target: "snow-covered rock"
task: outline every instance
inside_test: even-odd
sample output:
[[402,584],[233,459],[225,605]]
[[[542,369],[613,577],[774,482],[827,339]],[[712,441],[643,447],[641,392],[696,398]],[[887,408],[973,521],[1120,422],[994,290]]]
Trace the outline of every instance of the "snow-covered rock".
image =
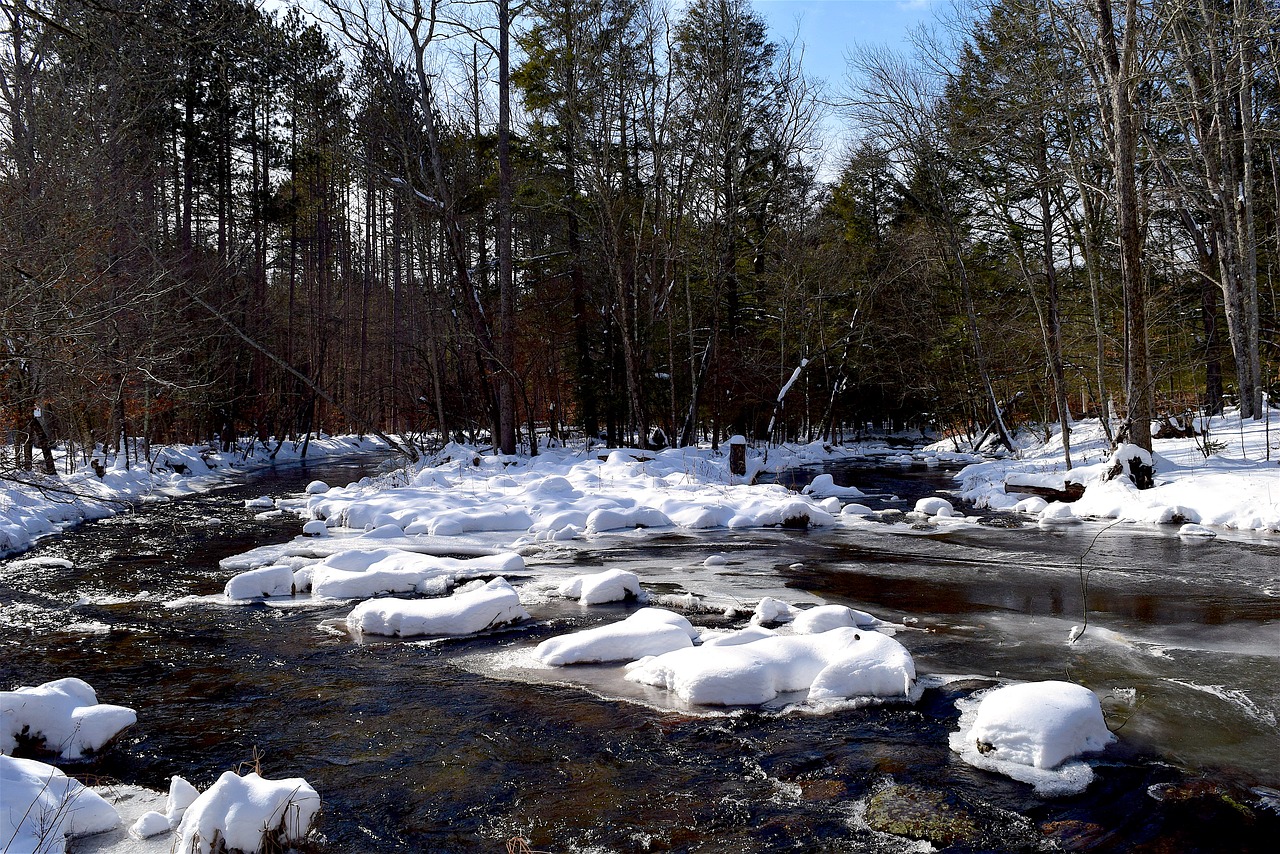
[[78,760],[87,753],[99,750],[126,728],[137,721],[134,710],[120,706],[99,703],[92,687],[78,678],[64,678],[35,687],[26,687],[0,693],[0,754],[12,754],[20,738],[42,741],[45,749],[57,753],[63,760]]
[[593,605],[621,601],[629,598],[641,598],[642,592],[638,576],[634,573],[622,570],[613,569],[597,573],[573,576],[560,584],[558,592],[561,597],[577,599],[581,605]]
[[99,795],[59,769],[41,762],[0,755],[0,841],[6,854],[58,854],[66,851],[66,838],[105,832],[118,827],[121,820],[116,810]]
[[144,839],[170,832],[172,828],[165,814],[155,811],[149,811],[142,814],[129,829],[129,835],[137,839]]
[[171,777],[169,791],[167,796],[165,816],[170,826],[176,828],[181,821],[187,809],[199,796],[199,791],[189,782],[181,776],[175,775]]
[[328,527],[324,521],[314,519],[306,522],[303,527],[303,534],[306,536],[314,536],[318,537],[329,536],[329,532]]
[[950,517],[955,515],[954,509],[950,502],[943,498],[934,496],[920,499],[917,501],[914,508],[915,512],[922,513],[929,516],[935,516]]
[[866,496],[864,492],[853,486],[839,486],[835,484],[832,474],[818,474],[802,491],[802,494],[809,495],[819,498],[835,497],[840,498],[857,498]]
[[795,617],[797,610],[790,605],[775,598],[766,596],[761,599],[754,610],[751,622],[759,624],[782,623],[791,622]]
[[321,495],[326,493],[330,490],[330,486],[322,480],[315,480],[308,483],[305,489],[306,494],[311,495]]
[[228,770],[189,806],[177,828],[177,837],[174,850],[188,854],[212,854],[225,848],[251,854],[281,851],[305,839],[310,831],[321,805],[320,797],[314,788],[302,778],[268,780],[252,772],[242,777]]
[[656,608],[644,608],[635,612],[624,620],[548,639],[539,644],[535,651],[536,657],[546,665],[561,666],[570,664],[618,661],[633,661],[644,656],[649,656],[692,646],[697,632],[685,617],[667,610]]
[[286,565],[274,565],[244,572],[232,577],[225,585],[224,593],[227,598],[234,601],[250,600],[278,596],[292,595],[294,591],[294,570]]
[[838,628],[847,627],[870,628],[881,622],[876,618],[865,612],[839,605],[822,605],[799,611],[793,620],[792,629],[797,634],[816,634]]
[[1072,761],[1084,753],[1100,751],[1116,739],[1107,728],[1098,697],[1086,687],[1062,681],[1046,681],[1008,685],[987,691],[961,705],[962,715],[960,729],[950,737],[951,748],[972,764],[1033,784],[1040,794],[1065,794],[1081,791],[1093,778],[1092,770],[1084,762]]
[[737,645],[711,645],[678,650],[629,664],[626,679],[670,691],[688,703],[700,705],[753,705],[768,702],[783,693],[806,691],[811,701],[861,697],[907,697],[915,679],[915,667],[909,653],[896,640],[872,631],[840,628],[814,635],[775,636]]
[[334,598],[366,598],[385,593],[421,592],[438,594],[446,591],[458,581],[484,575],[505,574],[522,570],[525,562],[518,554],[507,553],[462,559],[425,555],[394,548],[381,548],[346,550],[329,556],[303,573],[295,573],[295,586],[300,590],[310,589],[313,595]]
[[1080,521],[1072,504],[1058,501],[1054,501],[1048,504],[1040,511],[1039,524],[1043,527],[1074,524]]
[[347,616],[346,623],[351,632],[387,636],[455,636],[472,634],[531,619],[529,613],[521,606],[518,594],[504,578],[497,578],[487,583],[474,582],[472,586],[464,586],[449,597],[413,600],[393,598],[367,600],[356,606]]

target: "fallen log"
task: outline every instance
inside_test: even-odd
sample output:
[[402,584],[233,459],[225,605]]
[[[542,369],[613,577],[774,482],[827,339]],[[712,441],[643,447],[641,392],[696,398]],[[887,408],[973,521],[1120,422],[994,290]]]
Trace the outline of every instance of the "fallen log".
[[1053,501],[1072,502],[1079,500],[1085,492],[1085,485],[1073,481],[1059,480],[1041,475],[1011,475],[1005,478],[1004,487],[1006,494],[1019,493],[1037,496]]

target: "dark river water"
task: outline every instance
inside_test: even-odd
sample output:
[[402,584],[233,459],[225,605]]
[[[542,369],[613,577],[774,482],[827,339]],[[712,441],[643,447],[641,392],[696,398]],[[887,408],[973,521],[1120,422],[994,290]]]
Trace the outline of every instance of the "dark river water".
[[[349,608],[172,606],[177,599],[220,592],[228,576],[219,559],[298,534],[302,521],[290,516],[259,520],[244,499],[297,493],[311,478],[341,484],[361,477],[371,462],[276,470],[207,495],[158,504],[72,530],[0,565],[0,682],[5,688],[76,675],[96,687],[100,701],[134,707],[139,722],[84,772],[162,790],[176,773],[204,788],[223,771],[257,760],[265,777],[304,776],[321,794],[326,852],[505,851],[507,840],[522,835],[534,849],[558,852],[919,851],[928,838],[939,851],[1273,851],[1280,828],[1280,542],[1242,537],[1192,545],[1163,532],[1097,524],[1048,531],[997,516],[975,529],[942,536],[891,529],[726,532],[660,536],[576,552],[576,563],[632,569],[671,593],[693,584],[671,568],[722,552],[737,585],[843,602],[909,627],[898,634],[922,673],[952,677],[916,701],[815,715],[752,710],[712,715],[657,709],[592,688],[497,678],[475,662],[568,630],[622,617],[629,608],[546,606],[525,630],[446,643],[357,643],[319,627]],[[1081,795],[1045,800],[1027,785],[966,766],[947,746],[960,715],[953,704],[996,679],[1071,679],[1095,689],[1120,740],[1095,763],[1096,781]],[[836,478],[877,494],[870,506],[909,508],[914,499],[950,486],[945,472],[844,470]],[[1075,646],[1065,640],[1088,613],[1088,630]],[[65,558],[73,568],[38,566],[30,558]],[[694,614],[694,622],[728,625],[725,617]]]

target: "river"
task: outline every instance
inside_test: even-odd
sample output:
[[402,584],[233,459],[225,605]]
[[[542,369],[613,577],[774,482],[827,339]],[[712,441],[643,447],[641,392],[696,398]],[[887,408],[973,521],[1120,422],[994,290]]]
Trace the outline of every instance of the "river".
[[[101,701],[135,707],[139,722],[84,772],[162,790],[173,773],[206,787],[223,770],[257,762],[267,777],[303,776],[322,794],[327,852],[498,851],[515,835],[544,851],[927,851],[906,837],[927,838],[946,851],[1096,850],[1269,851],[1280,830],[1280,542],[1243,536],[1192,544],[1162,531],[1096,523],[1046,530],[993,514],[979,527],[948,535],[871,529],[660,534],[604,546],[579,545],[559,558],[636,571],[651,589],[677,594],[731,584],[750,595],[846,603],[907,627],[898,634],[922,673],[943,677],[914,704],[887,704],[820,715],[746,709],[718,715],[654,706],[628,693],[607,668],[580,670],[570,685],[513,677],[492,665],[506,653],[570,629],[619,618],[628,607],[545,606],[524,630],[457,641],[356,643],[319,625],[347,611],[293,603],[232,607],[173,603],[220,591],[228,576],[219,559],[296,535],[302,522],[289,516],[260,519],[245,499],[296,493],[313,477],[340,484],[358,478],[371,462],[281,468],[202,496],[154,504],[74,529],[0,565],[0,682],[8,687],[75,675],[95,686]],[[954,702],[998,678],[1071,679],[1095,689],[1120,740],[1096,762],[1097,779],[1083,795],[1043,800],[1026,785],[964,765],[946,746],[959,717]],[[835,477],[874,494],[873,507],[900,507],[950,486],[945,471],[843,469]],[[1074,646],[1066,637],[1087,615],[1087,630]],[[718,615],[693,615],[695,623],[728,624]],[[729,558],[725,566],[702,566],[712,552]]]

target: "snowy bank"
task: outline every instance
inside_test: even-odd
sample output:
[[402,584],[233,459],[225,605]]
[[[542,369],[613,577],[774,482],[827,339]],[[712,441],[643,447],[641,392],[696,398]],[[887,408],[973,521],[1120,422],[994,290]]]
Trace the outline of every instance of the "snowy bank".
[[[69,460],[63,453],[56,459],[59,472],[72,472],[48,476],[31,472],[13,472],[0,481],[0,556],[23,551],[40,538],[88,520],[107,517],[121,511],[126,503],[154,497],[173,497],[209,489],[233,474],[302,460],[303,443],[286,441],[278,445],[258,443],[224,452],[209,446],[152,446],[150,463],[145,459],[129,459],[124,455],[104,458],[101,452],[87,461],[79,457]],[[306,461],[388,450],[383,442],[372,437],[314,437],[306,447]],[[101,466],[101,477],[95,471],[94,462]]]
[[7,854],[55,854],[66,851],[66,838],[105,832],[118,827],[121,821],[117,811],[98,794],[53,766],[32,760],[0,755],[0,841],[4,842],[3,851]]
[[[1234,409],[1221,416],[1192,419],[1195,436],[1153,440],[1154,453],[1148,461],[1140,451],[1138,459],[1154,466],[1154,486],[1140,490],[1129,475],[1135,453],[1130,445],[1113,452],[1097,419],[1082,420],[1073,425],[1070,438],[1073,469],[1066,471],[1060,432],[1045,441],[1028,442],[1016,459],[1000,459],[970,465],[958,473],[959,497],[980,507],[1029,513],[1045,524],[1063,524],[1090,517],[1119,519],[1144,524],[1189,524],[1246,531],[1280,532],[1280,412],[1273,410],[1275,425],[1263,420],[1242,420]],[[1021,486],[1065,487],[1069,481],[1085,487],[1079,500],[1046,502],[1017,489]],[[1116,477],[1107,478],[1117,462],[1126,469]]]

